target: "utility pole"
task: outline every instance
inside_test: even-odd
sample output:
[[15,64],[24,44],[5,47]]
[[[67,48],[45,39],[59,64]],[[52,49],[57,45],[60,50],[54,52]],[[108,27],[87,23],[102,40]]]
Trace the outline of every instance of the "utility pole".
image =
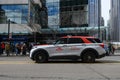
[[100,0],[97,1],[99,1],[98,4],[98,38],[102,37],[100,35],[100,19],[101,21],[100,17],[101,19],[100,12]]
[[10,18],[8,21],[8,41],[10,37]]

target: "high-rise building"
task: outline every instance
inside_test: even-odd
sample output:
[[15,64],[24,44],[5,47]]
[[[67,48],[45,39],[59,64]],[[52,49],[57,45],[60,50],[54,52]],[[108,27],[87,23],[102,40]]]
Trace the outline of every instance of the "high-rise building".
[[88,16],[89,22],[89,26],[91,26],[95,27],[100,26],[101,12],[101,0],[88,0],[89,10],[89,15],[88,13],[89,18]]
[[87,26],[96,27],[100,25],[101,11],[101,0],[46,0],[47,4],[48,14],[48,26],[52,26],[53,27],[54,25],[58,25],[56,27],[58,28],[59,25],[59,28],[63,28],[76,27],[83,27]]
[[119,42],[120,40],[120,0],[111,0],[111,6],[110,19],[110,28],[112,35],[111,33],[111,37],[110,35],[112,41],[116,41]]
[[[67,35],[68,34],[72,35],[70,34],[81,35],[81,34],[84,35],[87,31],[88,35],[89,33],[96,36],[97,34],[98,36],[98,32],[97,30],[99,30],[100,29],[101,19],[101,0],[46,0],[46,4],[48,12],[48,28],[52,29],[51,30],[49,33],[47,30],[43,32],[49,35],[51,31],[54,34],[58,34],[62,35],[63,34]],[[88,32],[88,27],[93,27],[92,30],[93,30],[96,26],[96,28],[98,27],[98,29],[97,28],[96,31],[96,33],[93,33],[93,31],[90,32],[90,29]],[[84,28],[83,30],[79,28]]]

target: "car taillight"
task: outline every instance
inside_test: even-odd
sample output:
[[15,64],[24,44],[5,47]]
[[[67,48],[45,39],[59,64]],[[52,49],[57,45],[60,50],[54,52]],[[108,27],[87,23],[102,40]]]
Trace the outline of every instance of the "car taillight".
[[104,48],[104,44],[100,44],[101,47]]

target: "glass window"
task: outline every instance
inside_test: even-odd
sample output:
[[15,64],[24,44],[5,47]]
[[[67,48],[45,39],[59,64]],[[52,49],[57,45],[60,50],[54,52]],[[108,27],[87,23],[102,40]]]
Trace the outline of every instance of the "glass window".
[[60,0],[60,27],[62,28],[77,27],[84,27],[88,26],[88,0]]
[[100,42],[102,41],[97,38],[86,38],[93,43],[102,43]]
[[97,42],[92,38],[87,38],[90,42],[95,43]]
[[82,39],[78,38],[69,38],[69,42],[67,43],[71,44],[84,43]]
[[97,39],[93,39],[98,43],[102,43],[101,40],[96,38]]
[[2,11],[6,12],[3,14],[6,16],[4,16],[7,22],[8,19],[10,19],[11,23],[18,24],[26,24],[27,23],[28,11],[28,5],[0,5],[0,9],[1,7],[0,12]]
[[57,40],[55,44],[67,44],[67,38],[63,38],[58,40]]

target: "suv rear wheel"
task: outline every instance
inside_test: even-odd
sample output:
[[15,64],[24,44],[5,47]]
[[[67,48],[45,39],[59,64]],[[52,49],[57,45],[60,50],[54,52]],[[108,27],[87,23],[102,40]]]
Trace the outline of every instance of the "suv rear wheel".
[[41,52],[38,52],[35,57],[36,64],[37,63],[41,63],[49,61],[48,60],[48,58],[46,54]]
[[92,51],[88,51],[84,53],[83,52],[82,58],[82,62],[87,63],[94,63],[95,61],[95,55]]

